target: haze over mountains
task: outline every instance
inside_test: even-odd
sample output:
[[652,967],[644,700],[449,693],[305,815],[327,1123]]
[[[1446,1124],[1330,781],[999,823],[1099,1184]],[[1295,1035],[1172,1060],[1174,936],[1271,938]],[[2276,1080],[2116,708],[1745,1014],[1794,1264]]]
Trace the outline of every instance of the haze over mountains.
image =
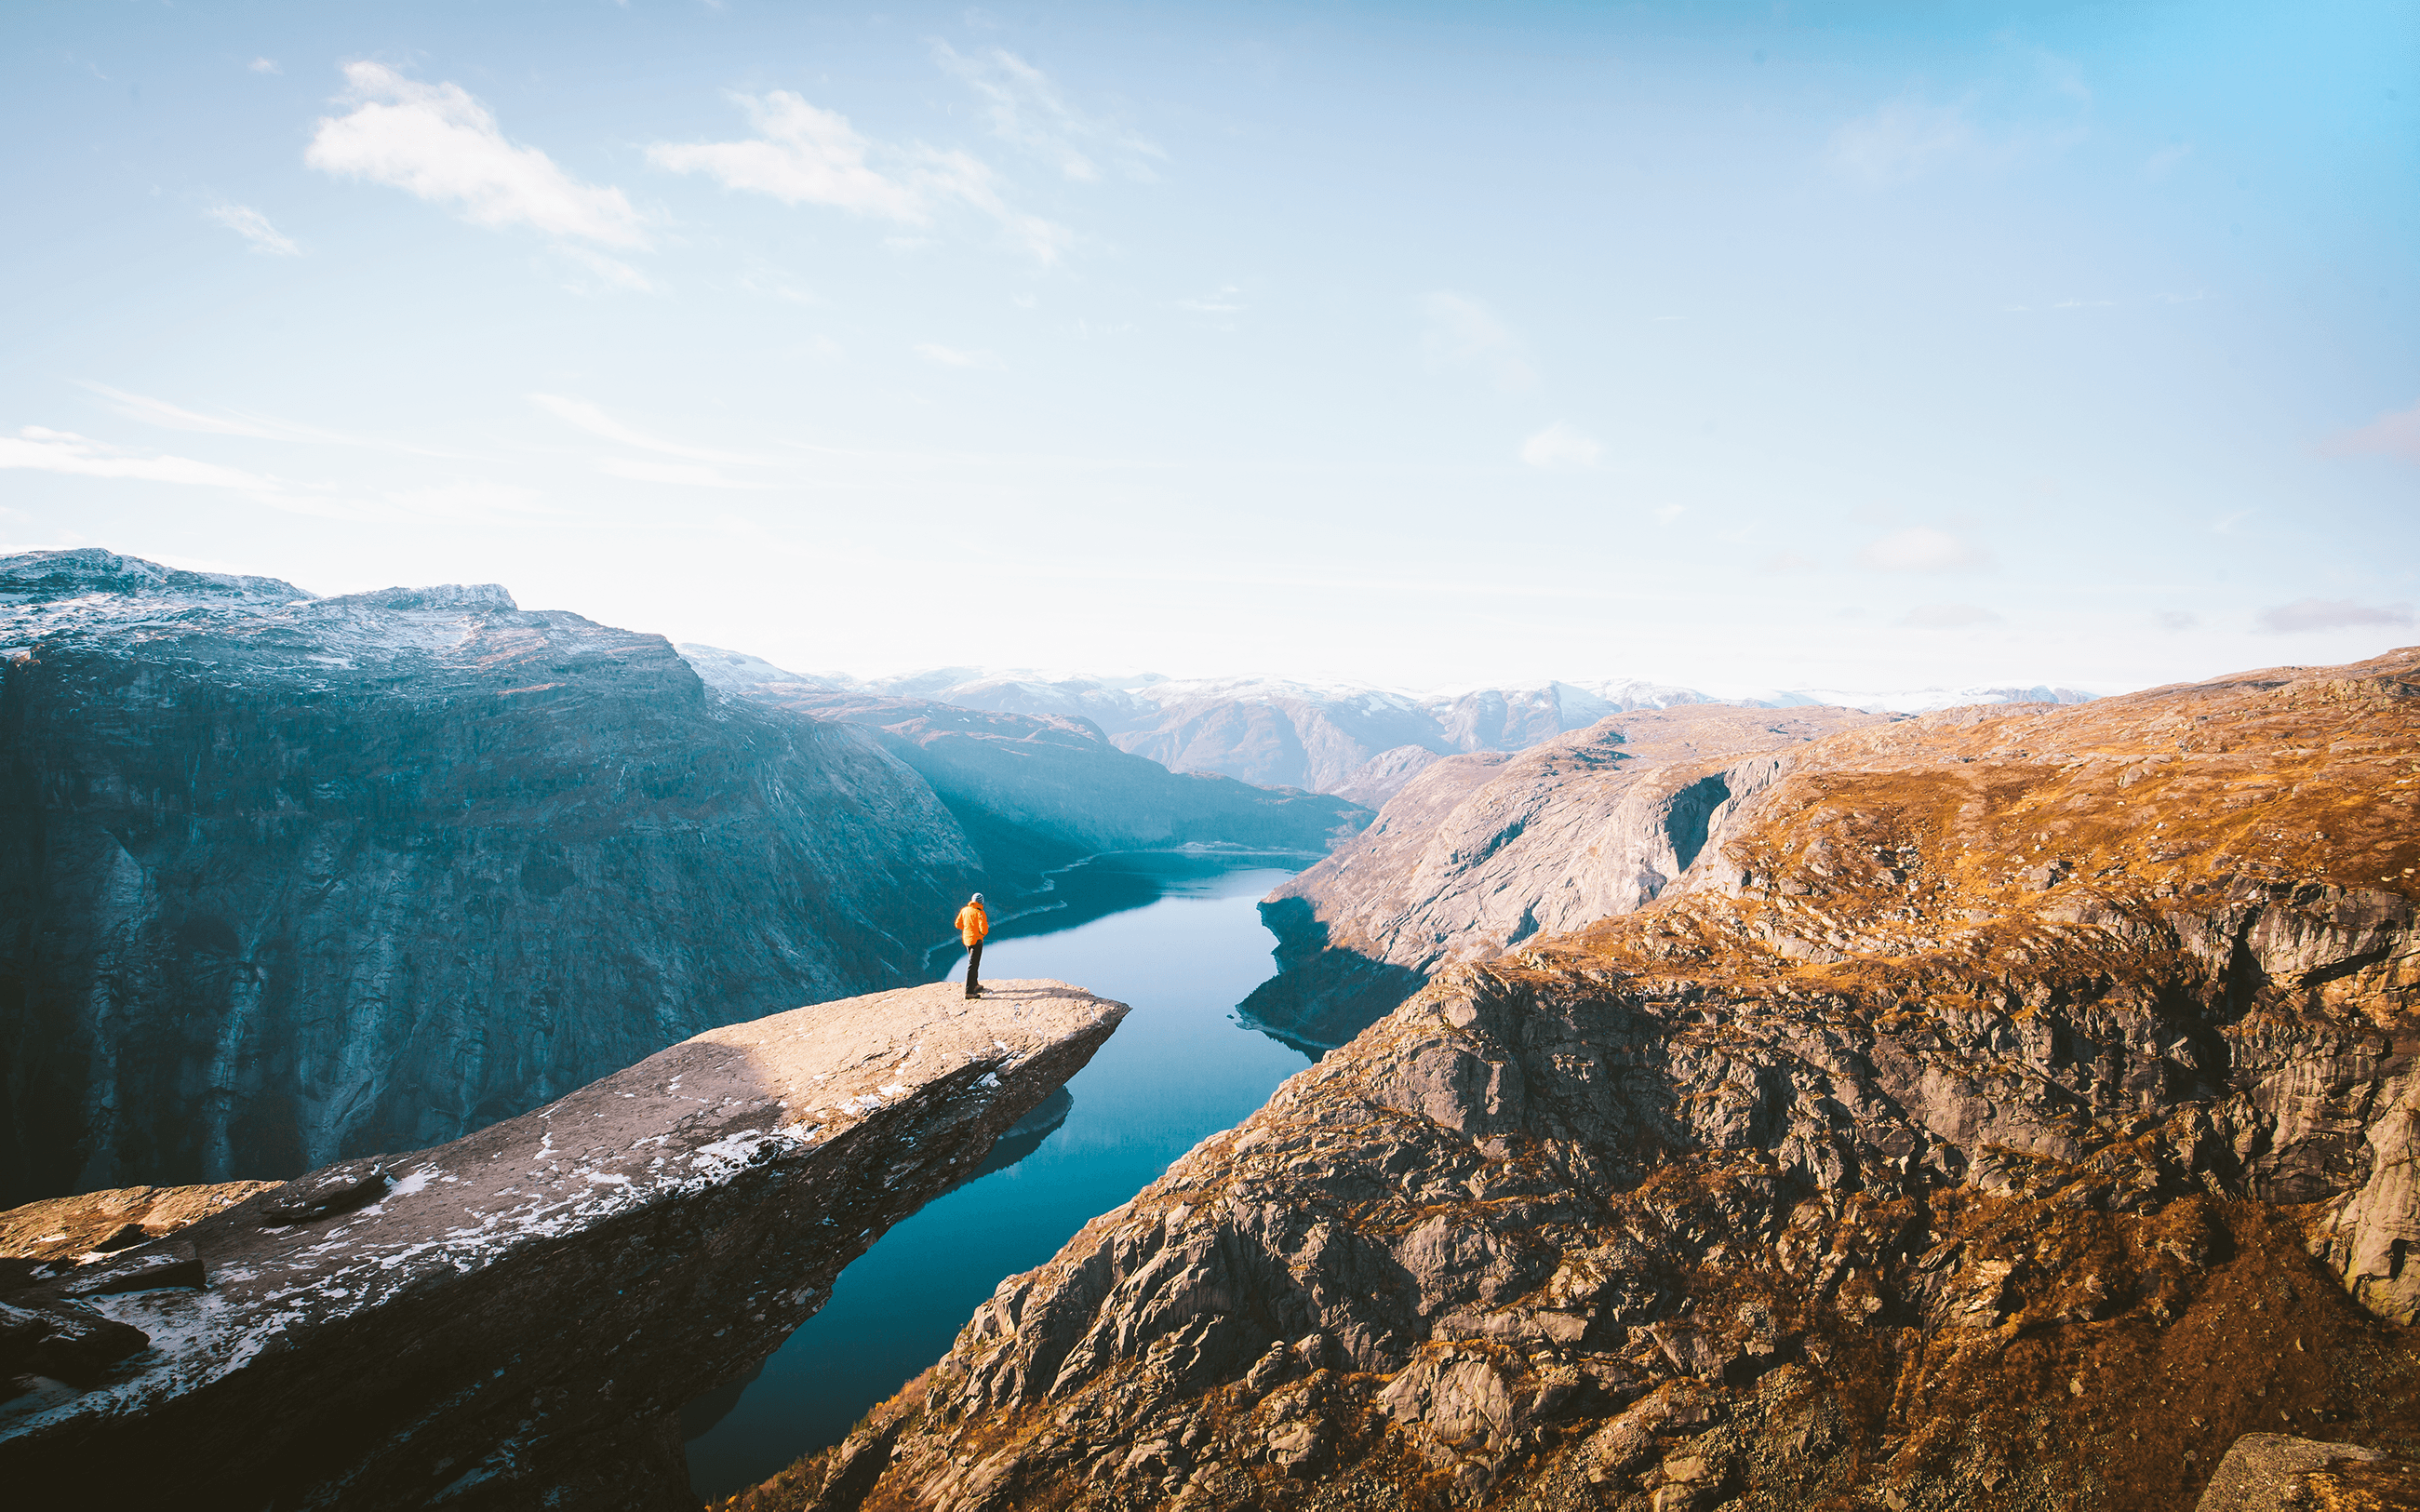
[[[795,675],[749,657],[766,677],[831,693],[913,699],[973,709],[1091,721],[1112,744],[1175,771],[1215,772],[1261,786],[1300,787],[1375,808],[1439,757],[1465,752],[1517,752],[1619,713],[1703,703],[1773,709],[1833,706],[1876,712],[1921,712],[1957,706],[2024,703],[2078,704],[2095,695],[2068,686],[1981,686],[1889,691],[1776,690],[1724,698],[1696,689],[1636,678],[1450,687],[1419,693],[1350,682],[1309,682],[1267,677],[1179,679],[1150,673],[1121,677],[952,666],[864,679],[838,672]],[[693,663],[733,655],[715,647],[683,645]]]

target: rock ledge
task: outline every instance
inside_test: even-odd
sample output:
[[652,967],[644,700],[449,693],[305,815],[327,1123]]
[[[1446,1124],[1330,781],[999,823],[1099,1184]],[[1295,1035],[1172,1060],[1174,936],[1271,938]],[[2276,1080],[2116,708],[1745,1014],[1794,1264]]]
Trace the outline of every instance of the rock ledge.
[[[945,983],[820,1005],[701,1034],[544,1107],[442,1146],[330,1167],[124,1254],[135,1265],[157,1246],[190,1247],[206,1285],[70,1298],[60,1284],[11,1292],[8,1302],[29,1312],[92,1313],[147,1334],[149,1346],[76,1386],[42,1379],[0,1407],[0,1480],[38,1501],[298,1507],[553,1505],[690,1506],[674,1413],[682,1402],[746,1370],[819,1306],[838,1271],[884,1230],[975,1169],[994,1140],[1086,1063],[1127,1009],[1056,981],[1001,982],[974,1003]],[[297,1197],[368,1184],[369,1201],[314,1222],[265,1224]]]

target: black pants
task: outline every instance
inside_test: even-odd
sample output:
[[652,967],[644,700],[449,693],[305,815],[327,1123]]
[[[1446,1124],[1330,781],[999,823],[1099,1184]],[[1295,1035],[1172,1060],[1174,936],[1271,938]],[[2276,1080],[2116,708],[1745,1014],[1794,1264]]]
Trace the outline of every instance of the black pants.
[[965,981],[966,996],[971,998],[980,994],[979,972],[984,942],[977,940],[969,949],[969,957]]

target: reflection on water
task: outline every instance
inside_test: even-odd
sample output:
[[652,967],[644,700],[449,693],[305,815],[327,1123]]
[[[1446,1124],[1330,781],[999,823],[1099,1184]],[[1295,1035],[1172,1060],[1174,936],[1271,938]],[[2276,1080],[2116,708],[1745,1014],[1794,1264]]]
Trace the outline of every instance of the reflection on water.
[[1036,1150],[1047,1137],[1063,1124],[1073,1105],[1071,1093],[1063,1085],[999,1137],[982,1163],[965,1179],[970,1182],[1017,1163]]
[[750,1377],[690,1403],[683,1413],[692,1487],[702,1497],[726,1496],[840,1439],[861,1414],[942,1354],[973,1310],[1004,1277],[1041,1264],[1089,1219],[1124,1202],[1206,1135],[1235,1124],[1311,1057],[1247,1027],[1233,1008],[1270,971],[1271,936],[1261,927],[1254,902],[1310,859],[1180,852],[1103,856],[1059,874],[1041,909],[1000,919],[985,952],[986,978],[1055,977],[1131,1005],[1134,1009],[1083,1071],[1004,1136],[974,1177],[893,1228],[837,1279],[830,1300]]

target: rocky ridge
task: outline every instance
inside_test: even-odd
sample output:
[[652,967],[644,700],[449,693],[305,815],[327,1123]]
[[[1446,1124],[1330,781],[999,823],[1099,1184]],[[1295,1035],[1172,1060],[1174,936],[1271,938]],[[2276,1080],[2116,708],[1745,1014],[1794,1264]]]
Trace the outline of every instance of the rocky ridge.
[[996,1140],[1079,1070],[1127,1010],[1063,983],[996,982],[980,1001],[941,984],[813,1006],[704,1033],[539,1109],[434,1149],[349,1161],[266,1192],[65,1277],[0,1296],[0,1480],[33,1504],[336,1507],[693,1506],[680,1456],[676,1410],[685,1401],[747,1371],[820,1305],[839,1271],[891,1225],[977,1168]]
[[982,870],[981,858],[930,787],[862,732],[717,703],[667,642],[559,612],[521,612],[501,587],[458,585],[316,599],[275,580],[183,572],[96,550],[0,559],[0,1203],[125,1184],[287,1176],[356,1152],[427,1145],[528,1108],[706,1028],[791,1004],[923,979],[925,951]]
[[1646,908],[1445,971],[1420,992],[982,1306],[944,1360],[838,1448],[735,1501],[750,1508],[1592,1507],[2190,1508],[2228,1445],[2257,1430],[2412,1454],[2420,1440],[2413,1129],[2420,1098],[2420,953],[2412,927],[2420,844],[2420,651],[2346,667],[2278,669],[2055,710],[1955,711],[1831,735],[1737,812],[1690,878]]
[[1399,790],[1367,829],[1271,895],[1261,912],[1277,937],[1280,974],[1254,992],[1246,1008],[1273,1030],[1312,1045],[1332,1046],[1351,1037],[1448,963],[1486,959],[1538,935],[1631,912],[1653,900],[1725,834],[1733,816],[1788,771],[1811,740],[1883,718],[1839,708],[1773,711],[1712,704],[1618,714],[1516,755],[1479,753],[1439,758]]

